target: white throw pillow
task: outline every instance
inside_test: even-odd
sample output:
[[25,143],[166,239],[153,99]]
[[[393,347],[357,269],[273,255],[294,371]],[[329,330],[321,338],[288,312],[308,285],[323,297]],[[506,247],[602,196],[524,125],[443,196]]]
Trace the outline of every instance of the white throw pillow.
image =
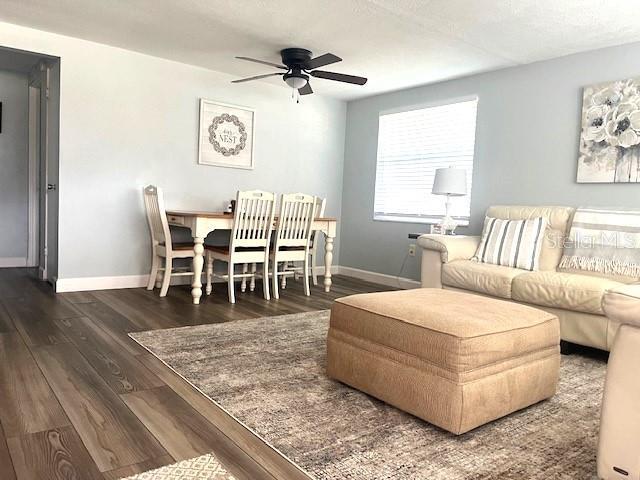
[[473,259],[479,262],[511,267],[532,271],[538,270],[540,254],[547,226],[547,220],[541,217],[525,220],[508,220],[486,217],[480,244]]

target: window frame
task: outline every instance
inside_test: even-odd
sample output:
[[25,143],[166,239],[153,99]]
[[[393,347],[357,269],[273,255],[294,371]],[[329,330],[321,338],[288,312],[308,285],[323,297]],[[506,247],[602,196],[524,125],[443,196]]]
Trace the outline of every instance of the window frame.
[[[444,215],[402,215],[376,214],[375,207],[376,188],[378,176],[378,155],[380,128],[380,117],[384,115],[402,113],[465,102],[476,101],[476,113],[473,150],[471,188],[468,194],[470,203],[472,198],[473,190],[473,174],[475,171],[478,124],[478,116],[480,99],[477,93],[468,95],[402,106],[378,111],[378,120],[376,136],[376,146],[375,171],[373,189],[374,194],[373,203],[372,221],[385,222],[421,224],[438,224],[444,217]],[[470,210],[469,216],[462,217],[458,216],[452,216],[458,223],[458,225],[464,227],[469,225],[471,212]],[[445,200],[445,196],[442,196],[444,205]]]

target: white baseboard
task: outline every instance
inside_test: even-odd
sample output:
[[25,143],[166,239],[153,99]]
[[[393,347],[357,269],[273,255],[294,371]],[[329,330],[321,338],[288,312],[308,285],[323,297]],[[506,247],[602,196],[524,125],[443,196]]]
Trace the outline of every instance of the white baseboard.
[[[136,288],[146,287],[148,283],[149,275],[130,275],[126,276],[94,277],[87,277],[63,279],[58,279],[55,284],[55,289],[57,293],[101,290]],[[192,276],[177,276],[171,278],[171,285],[190,285],[192,281]]]
[[27,261],[26,257],[0,257],[0,268],[24,267],[28,266],[27,265]]
[[[341,273],[341,267],[337,265],[332,265],[331,269],[332,275],[336,275]],[[315,268],[317,276],[318,275],[324,275],[325,271],[325,266],[323,265],[321,266],[316,266]]]
[[[130,275],[126,276],[89,277],[58,279],[55,284],[55,289],[57,293],[117,289],[137,288],[146,287],[148,281],[149,275]],[[171,279],[171,285],[190,285],[192,281],[192,276],[176,276]],[[324,275],[324,265],[316,267],[318,275]],[[332,274],[339,274],[339,266],[332,266]],[[224,282],[224,279],[218,278],[214,278],[215,283]]]
[[147,285],[149,275],[129,275],[127,276],[93,277],[58,279],[55,286],[57,293],[68,292],[115,289],[128,288],[139,288]]
[[402,288],[406,289],[417,288],[421,287],[421,283],[412,279],[374,272],[365,270],[357,269],[352,267],[340,266],[339,271],[340,274],[383,285],[388,286]]
[[[148,282],[149,275],[129,275],[125,276],[91,277],[57,279],[55,286],[57,293],[99,290],[135,288],[145,287]],[[420,282],[406,278],[400,278],[390,275],[343,266],[333,265],[331,270],[333,275],[340,274],[388,286],[404,288],[415,288],[420,287]],[[178,276],[172,278],[171,285],[189,285],[193,279],[189,276]],[[324,266],[317,266],[317,275],[324,275]],[[215,282],[223,282],[223,279],[216,278]]]

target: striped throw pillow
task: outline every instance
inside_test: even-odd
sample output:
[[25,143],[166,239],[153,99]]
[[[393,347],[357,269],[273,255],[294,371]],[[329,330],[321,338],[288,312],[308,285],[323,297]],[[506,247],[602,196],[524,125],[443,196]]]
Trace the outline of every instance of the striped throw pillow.
[[479,262],[511,267],[532,271],[538,270],[540,254],[548,221],[542,217],[525,220],[508,220],[486,217],[481,242],[473,259]]

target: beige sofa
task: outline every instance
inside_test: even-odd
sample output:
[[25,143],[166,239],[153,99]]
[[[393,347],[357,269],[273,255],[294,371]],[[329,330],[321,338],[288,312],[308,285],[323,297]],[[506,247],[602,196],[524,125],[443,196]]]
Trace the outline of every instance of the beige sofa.
[[422,235],[417,241],[422,250],[421,282],[423,287],[461,290],[535,306],[554,314],[560,319],[561,337],[566,341],[610,351],[619,323],[606,317],[603,311],[602,303],[605,292],[619,288],[626,284],[638,282],[640,279],[624,277],[607,277],[585,272],[558,271],[564,244],[563,240],[569,232],[575,208],[565,207],[492,206],[487,211],[487,216],[504,219],[546,218],[549,224],[540,258],[540,270],[532,272],[513,268],[481,263],[472,260],[480,240],[480,236],[458,236]]

